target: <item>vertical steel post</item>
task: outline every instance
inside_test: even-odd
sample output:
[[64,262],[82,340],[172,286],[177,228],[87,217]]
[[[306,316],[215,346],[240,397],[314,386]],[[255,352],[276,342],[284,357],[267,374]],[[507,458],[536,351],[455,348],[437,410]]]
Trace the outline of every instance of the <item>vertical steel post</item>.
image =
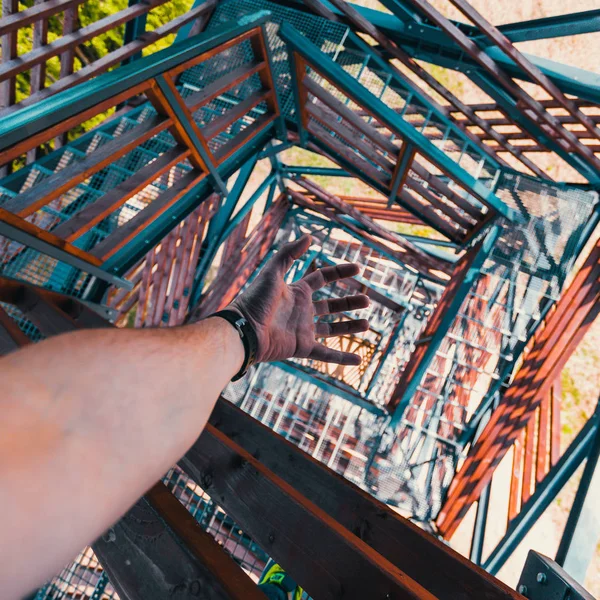
[[600,428],[598,428],[585,467],[563,534],[556,557],[556,562],[565,568],[568,573],[580,583],[584,583],[587,570],[595,554],[600,535]]

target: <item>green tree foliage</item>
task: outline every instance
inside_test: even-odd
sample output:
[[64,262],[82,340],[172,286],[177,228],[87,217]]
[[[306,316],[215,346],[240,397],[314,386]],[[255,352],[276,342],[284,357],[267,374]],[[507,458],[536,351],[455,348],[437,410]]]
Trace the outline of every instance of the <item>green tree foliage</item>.
[[[121,47],[123,43],[126,25],[122,24],[88,41],[82,43],[75,48],[73,70],[77,71]],[[128,7],[128,0],[89,0],[78,6],[76,29],[80,29],[119,12]],[[152,31],[189,10],[194,0],[169,0],[163,4],[152,9],[146,16],[146,31]],[[18,30],[17,47],[19,57],[33,50],[33,25]],[[48,19],[47,43],[51,43],[63,36],[64,13],[60,13]],[[58,55],[45,62],[45,87],[49,87],[60,79],[61,63]],[[31,92],[31,71],[25,71],[16,77],[16,99],[17,103],[28,97]],[[115,109],[111,109],[96,116],[75,128],[69,134],[69,139],[74,139],[98,125],[108,117]],[[174,42],[176,35],[172,34],[162,39],[144,49],[143,55],[146,56],[170,46]],[[18,10],[24,10],[34,5],[34,0],[20,0]],[[40,153],[44,154],[52,150],[52,143],[40,147]],[[13,168],[19,168],[24,165],[24,160],[20,159],[13,164]],[[116,64],[111,70],[120,66]]]
[[[74,64],[75,71],[121,47],[126,26],[122,24],[91,40],[81,44],[75,49]],[[129,0],[89,0],[78,7],[78,28],[82,28],[127,8]],[[192,6],[193,0],[169,0],[148,13],[146,30],[151,31],[170,21],[187,11]],[[33,26],[18,29],[18,55],[21,56],[31,51],[33,46]],[[63,13],[59,13],[48,20],[48,44],[62,37]],[[49,87],[60,78],[60,60],[58,56],[47,61],[45,86]],[[17,103],[30,95],[30,72],[26,71],[17,77]],[[167,47],[173,43],[176,35],[170,35],[145,49],[143,54],[147,55]],[[34,0],[20,0],[19,10],[23,10],[34,5]],[[95,124],[88,123],[88,128]]]

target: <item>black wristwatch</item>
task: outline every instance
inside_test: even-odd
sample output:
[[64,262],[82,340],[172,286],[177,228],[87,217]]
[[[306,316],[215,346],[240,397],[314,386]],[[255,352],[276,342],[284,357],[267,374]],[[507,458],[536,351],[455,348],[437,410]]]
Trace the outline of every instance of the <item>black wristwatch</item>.
[[227,321],[235,327],[242,341],[245,352],[245,357],[242,366],[236,375],[231,380],[236,381],[242,378],[247,372],[250,367],[255,364],[258,347],[258,338],[254,329],[247,319],[238,313],[232,310],[221,310],[209,316],[214,317],[219,317]]

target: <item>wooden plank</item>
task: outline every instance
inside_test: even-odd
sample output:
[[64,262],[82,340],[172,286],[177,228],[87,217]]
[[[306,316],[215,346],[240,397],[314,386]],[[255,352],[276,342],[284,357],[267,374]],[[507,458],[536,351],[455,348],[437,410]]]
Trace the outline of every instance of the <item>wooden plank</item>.
[[172,231],[160,241],[160,253],[157,266],[153,276],[153,280],[152,293],[149,304],[149,310],[147,315],[146,326],[155,327],[159,325],[166,298],[166,293],[171,271],[172,263],[172,250],[174,246],[176,232]]
[[261,70],[267,68],[267,64],[263,61],[259,62],[253,61],[244,64],[228,73],[224,76],[209,84],[201,90],[191,94],[184,99],[186,105],[191,112],[193,112],[223,94],[236,87],[256,73]]
[[385,598],[434,600],[434,596],[408,577],[400,570],[299,493],[290,485],[273,473],[249,453],[208,423],[199,439],[180,462],[181,467],[210,494],[261,547],[287,570],[294,579],[312,596],[326,598],[342,595],[350,600],[379,596]]
[[[448,599],[484,597],[488,600],[498,600],[519,597],[516,593],[443,543],[403,517],[301,450],[224,399],[219,399],[210,418],[210,424],[228,438],[232,439],[249,454],[260,460],[262,465],[289,484],[299,493],[317,505],[342,526],[352,532],[414,580],[418,582],[437,598]],[[431,564],[435,564],[436,576],[431,578]],[[378,597],[375,592],[362,598]]]
[[207,174],[191,171],[182,177],[167,190],[141,211],[92,249],[93,254],[104,261],[114,254],[134,237],[163,213],[203,179]]
[[130,6],[123,10],[99,20],[83,28],[72,34],[60,37],[55,41],[40,48],[35,49],[13,60],[9,60],[0,66],[0,81],[4,81],[49,59],[81,44],[108,31],[116,28],[120,25],[150,11],[154,7],[164,4],[167,0],[147,0]]
[[141,328],[145,320],[148,307],[148,294],[152,278],[152,272],[156,256],[157,249],[156,247],[147,253],[144,266],[142,273],[142,277],[138,293],[138,307],[135,315],[134,326],[136,328]]
[[550,465],[553,466],[557,463],[561,455],[561,420],[560,416],[561,402],[561,384],[560,377],[558,377],[550,388],[551,402],[551,436],[550,459]]
[[228,598],[244,600],[265,600],[265,596],[255,583],[209,534],[205,532],[194,518],[162,483],[157,483],[146,495],[146,499],[171,531],[185,546],[190,554],[211,573],[213,579],[223,591]]
[[[79,27],[78,10],[78,3],[65,9],[63,15],[62,32],[63,36],[73,33]],[[74,49],[69,49],[60,55],[60,73],[59,80],[65,81],[73,72],[74,66]],[[37,94],[30,94],[28,98],[29,102],[36,102],[35,98],[41,99],[48,96],[54,92],[46,89],[38,91]],[[65,145],[68,140],[68,135],[66,131],[55,138],[54,143],[54,148],[57,149]],[[46,5],[54,0],[47,0]]]
[[93,544],[93,549],[107,573],[111,583],[121,598],[132,600],[162,600],[173,597],[190,598],[209,598],[213,600],[236,600],[240,598],[260,600],[265,598],[252,581],[223,550],[211,536],[204,532],[189,512],[165,487],[162,483],[158,483],[121,519]]
[[481,209],[473,205],[469,201],[453,190],[443,181],[437,176],[431,173],[416,160],[411,164],[411,170],[415,172],[419,177],[425,181],[438,193],[445,197],[479,222],[485,216],[481,211]]
[[153,117],[119,136],[105,143],[82,159],[73,163],[50,176],[39,185],[7,201],[3,206],[5,210],[15,213],[24,218],[32,214],[42,207],[104,168],[168,127],[169,121],[160,117]]
[[338,115],[318,104],[309,103],[306,108],[308,114],[341,137],[349,144],[353,146],[363,154],[367,158],[380,166],[392,176],[395,164],[386,157],[376,151],[378,150],[367,143],[358,136],[356,132],[350,129],[342,123],[338,121]]
[[303,80],[303,84],[311,94],[319,99],[333,111],[341,116],[378,146],[379,146],[393,156],[397,155],[399,151],[398,147],[371,125],[358,116],[349,108],[343,103],[309,77],[305,76]]
[[240,45],[244,42],[253,38],[254,36],[261,35],[261,26],[257,26],[237,36],[232,38],[218,46],[199,55],[175,67],[169,71],[169,76],[174,78],[182,72],[191,68],[199,64],[207,61],[217,55],[225,52],[230,49]]
[[58,311],[62,312],[68,319],[63,320],[64,324],[77,328],[111,326],[108,322],[86,306],[83,302],[78,301],[71,297],[51,291],[41,287],[25,283],[21,281],[0,276],[0,302],[15,305],[23,312],[38,310],[38,306],[45,310],[46,305],[53,305],[47,312],[51,315]]
[[[30,71],[30,94],[36,93],[45,87],[46,71],[46,63],[43,62],[32,67]],[[32,45],[33,49],[41,48],[47,44],[48,38],[48,22],[46,18],[42,18],[33,24],[33,28]],[[38,148],[32,148],[27,154],[27,163],[35,162],[38,152]],[[35,0],[35,4],[38,5],[45,3],[45,0]]]
[[138,171],[132,176],[111,190],[89,205],[81,209],[70,218],[53,229],[52,233],[63,238],[68,241],[73,241],[82,235],[153,182],[178,163],[183,162],[190,152],[186,149],[178,146],[169,150]]
[[174,237],[170,272],[169,276],[168,287],[165,291],[163,306],[160,311],[157,309],[155,315],[157,326],[167,326],[172,310],[173,304],[175,300],[175,287],[180,275],[183,256],[185,228],[189,221],[187,219],[180,223],[173,232]]
[[419,201],[411,192],[406,185],[399,195],[400,200],[406,205],[406,207],[422,218],[441,233],[446,236],[455,243],[462,244],[463,237],[459,228],[451,222],[446,220],[434,210],[432,206],[424,201]]
[[[2,33],[1,42],[1,64],[0,69],[6,66],[17,57],[17,31],[7,31]],[[16,97],[16,82],[14,77],[10,77],[0,82],[0,108],[5,108],[14,105]],[[18,14],[18,0],[2,0],[2,22],[13,15]],[[8,161],[2,161],[3,164]]]
[[370,178],[378,182],[386,188],[390,188],[391,173],[379,171],[364,158],[352,150],[354,145],[347,146],[334,136],[319,123],[313,120],[309,120],[306,129],[310,133],[330,150],[342,157],[347,161],[352,164],[357,171],[357,176],[364,172]]
[[3,355],[26,345],[30,342],[29,338],[24,334],[17,324],[7,313],[1,305],[0,307],[0,355]]
[[[72,73],[72,69],[63,73],[61,69],[61,79],[47,88],[27,98],[15,105],[14,109],[34,104],[54,94],[88,80],[106,71],[111,67],[138,53],[148,46],[170,34],[174,33],[182,26],[206,13],[209,8],[208,3],[204,3],[152,31],[148,31],[135,40],[113,51]],[[70,56],[72,61],[73,50],[69,50],[61,54],[61,62],[63,57]]]
[[270,114],[268,113],[257,118],[254,122],[235,137],[218,149],[214,154],[214,158],[219,165],[224,162],[241,147],[249,142],[252,138],[263,130],[277,118],[277,114]]
[[517,439],[513,447],[513,466],[510,483],[508,515],[508,521],[507,528],[512,520],[519,514],[521,505],[521,492],[523,484],[522,472],[523,462],[524,432]]
[[416,179],[409,179],[407,186],[412,190],[418,194],[430,204],[432,208],[437,209],[443,213],[453,222],[457,229],[457,233],[462,233],[462,229],[466,234],[477,222],[475,219],[465,216],[459,212],[450,205],[444,203],[438,198],[434,192],[420,184]]
[[535,481],[537,486],[543,480],[549,469],[550,429],[550,399],[550,393],[545,395],[540,404],[539,414],[536,467]]
[[79,124],[111,108],[120,103],[124,102],[133,96],[144,93],[149,86],[149,82],[143,82],[85,111],[77,113],[61,122],[29,137],[25,138],[20,142],[0,152],[0,165],[20,156],[29,149],[40,145],[56,136],[69,131]]
[[201,128],[201,132],[208,141],[224,131],[231,125],[249,113],[254,108],[274,93],[269,90],[260,90],[250,95],[232,108],[221,115],[212,121],[207,126]]
[[186,219],[182,241],[183,253],[177,279],[175,280],[174,285],[173,299],[178,302],[177,307],[173,302],[173,308],[169,310],[169,315],[168,326],[182,325],[191,292],[190,288],[192,283],[193,278],[201,245],[205,222],[206,209],[209,205],[205,202]]
[[0,35],[4,35],[9,32],[14,32],[41,19],[50,17],[60,12],[66,12],[87,0],[48,0],[45,2],[35,4],[31,7],[13,14],[4,16],[0,22]]
[[534,489],[534,476],[535,445],[536,423],[536,414],[534,413],[529,420],[525,432],[525,440],[524,459],[523,474],[522,497],[522,503],[525,504],[529,499],[533,493]]
[[30,222],[7,211],[3,208],[0,208],[0,221],[7,223],[41,240],[91,264],[99,267],[102,263],[94,256],[88,252],[84,251],[59,237],[55,233],[46,231],[42,229]]
[[[174,317],[177,323],[183,323],[186,318],[186,314],[190,302],[195,271],[197,265],[200,252],[205,231],[209,221],[216,212],[220,204],[218,195],[214,194],[200,209],[204,209],[199,214],[196,226],[195,237],[192,253],[189,259],[189,265],[184,269],[185,275],[183,282],[183,288],[179,297],[181,298],[180,305]],[[211,204],[206,204],[210,201]]]
[[23,286],[16,305],[25,315],[25,316],[35,324],[43,335],[47,337],[75,330],[80,328],[74,319],[62,310],[45,295],[32,286]]

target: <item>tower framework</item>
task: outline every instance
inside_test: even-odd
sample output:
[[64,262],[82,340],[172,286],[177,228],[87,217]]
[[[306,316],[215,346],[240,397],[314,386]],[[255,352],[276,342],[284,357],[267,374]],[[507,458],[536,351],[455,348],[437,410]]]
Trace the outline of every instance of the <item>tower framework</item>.
[[[36,594],[38,598],[89,597],[163,598],[168,590],[193,596],[192,582],[221,598],[255,597],[256,592],[194,524],[199,523],[247,573],[257,576],[270,556],[284,565],[314,599],[332,597],[342,589],[352,597],[471,598],[479,585],[492,598],[521,597],[482,570],[495,575],[583,461],[587,465],[556,560],[581,581],[595,550],[592,514],[597,497],[598,410],[566,449],[560,447],[561,415],[560,372],[599,312],[600,89],[596,75],[520,52],[514,43],[598,31],[600,10],[495,27],[463,0],[448,0],[468,22],[451,21],[426,0],[384,0],[378,11],[338,0],[200,0],[156,26],[149,19],[164,1],[138,2],[87,25],[80,23],[87,2],[37,2],[19,12],[17,3],[3,3],[0,77],[0,349],[5,352],[76,327],[171,327],[202,318],[227,305],[282,245],[304,233],[313,235],[310,250],[287,274],[289,283],[319,267],[351,261],[361,265],[361,275],[318,292],[323,299],[360,291],[372,301],[358,316],[369,319],[369,331],[326,342],[364,357],[360,367],[333,367],[305,359],[260,365],[224,391],[208,427],[185,458],[106,535]],[[505,533],[493,550],[483,552],[492,484],[498,465],[512,458],[512,474],[494,485],[504,487],[508,515]],[[463,75],[487,101],[469,105],[434,77],[432,66]],[[434,539],[450,540],[476,505],[469,562]],[[76,60],[94,41],[124,23],[122,44],[92,61]],[[32,48],[18,56],[18,35],[31,30]],[[560,164],[569,181],[553,181],[548,164]],[[54,59],[60,60],[60,76],[50,84],[47,75]],[[61,35],[49,42],[53,19],[60,19]],[[147,543],[154,530],[165,537],[159,548]],[[177,40],[154,52],[155,45],[177,31]],[[434,556],[441,566],[434,582],[428,574]],[[136,575],[124,566],[137,552]],[[297,467],[287,473],[284,457]]]

